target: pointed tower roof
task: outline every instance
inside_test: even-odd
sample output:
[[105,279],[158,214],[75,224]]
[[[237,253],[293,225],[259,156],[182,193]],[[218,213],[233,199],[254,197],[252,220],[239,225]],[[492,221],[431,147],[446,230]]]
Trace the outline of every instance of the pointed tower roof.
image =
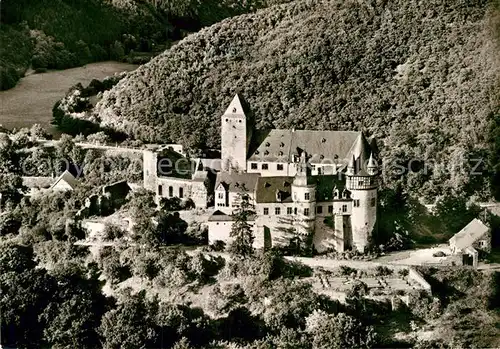
[[369,143],[370,143],[370,146],[372,153],[377,154],[379,153],[379,147],[378,149],[377,138],[376,140],[375,136],[372,136]]
[[378,170],[378,167],[376,162],[373,156],[373,151],[370,155],[367,165],[367,172],[369,175],[373,175],[377,174]]
[[374,152],[370,153],[370,155],[367,166],[368,168],[372,168],[377,167],[377,165],[373,157],[373,153]]
[[355,174],[356,167],[355,169],[356,163],[355,158],[353,154],[350,158],[347,168],[347,173],[348,175],[352,175]]
[[367,159],[370,152],[370,146],[362,132],[361,131],[356,139],[356,140],[351,148],[350,153],[351,154],[356,158],[354,159],[359,161],[363,164]]
[[245,115],[240,99],[237,93],[235,95],[225,112],[224,114],[225,116],[232,115],[239,115],[237,116]]

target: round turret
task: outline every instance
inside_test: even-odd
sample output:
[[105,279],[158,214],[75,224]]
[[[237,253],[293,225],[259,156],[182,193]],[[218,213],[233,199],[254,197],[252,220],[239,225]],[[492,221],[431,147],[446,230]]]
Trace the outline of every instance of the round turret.
[[376,226],[377,211],[378,169],[372,154],[370,157],[364,169],[361,156],[357,161],[353,158],[350,162],[346,174],[346,189],[350,191],[353,203],[351,219],[353,247],[362,252],[366,250]]

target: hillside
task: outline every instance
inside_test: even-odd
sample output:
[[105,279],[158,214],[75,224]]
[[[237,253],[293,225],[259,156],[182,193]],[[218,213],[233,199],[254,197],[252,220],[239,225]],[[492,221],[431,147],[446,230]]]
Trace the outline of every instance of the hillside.
[[130,63],[143,63],[160,48],[164,48],[167,41],[180,39],[184,35],[182,31],[194,31],[233,15],[245,13],[278,1],[283,2],[288,0],[251,0],[243,3],[233,0],[224,1],[212,0],[197,1],[187,0],[50,0],[42,1],[20,0],[5,0],[0,7],[0,90],[12,88],[29,67],[39,71],[47,69],[63,69],[82,65],[91,62],[106,60],[126,60]]
[[[486,148],[489,120],[498,106],[498,69],[496,35],[498,31],[498,7],[485,1],[406,1],[353,1],[335,0],[309,1],[303,0],[262,10],[256,13],[227,19],[188,37],[150,62],[131,73],[103,97],[93,112],[103,125],[115,127],[137,138],[148,141],[182,141],[190,147],[217,147],[219,143],[219,118],[236,91],[246,100],[260,127],[290,127],[316,129],[362,129],[382,140],[382,156],[386,162],[396,159],[404,165],[411,159],[429,159],[447,166],[467,156],[477,157]],[[469,186],[467,171],[471,164],[467,163],[464,169],[450,173],[431,169],[428,173],[411,173],[405,180],[410,188],[422,188],[421,193],[433,195],[449,187],[459,189],[467,187],[472,191],[484,187],[482,180],[474,180],[474,187]],[[390,168],[385,166],[385,175],[398,178]]]

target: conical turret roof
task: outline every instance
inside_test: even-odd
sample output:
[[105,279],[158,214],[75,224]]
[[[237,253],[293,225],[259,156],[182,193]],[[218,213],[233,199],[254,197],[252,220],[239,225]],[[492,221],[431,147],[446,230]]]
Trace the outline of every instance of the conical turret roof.
[[362,132],[360,132],[358,136],[351,149],[350,154],[354,156],[356,162],[363,163],[368,159],[368,155],[371,151],[370,146]]

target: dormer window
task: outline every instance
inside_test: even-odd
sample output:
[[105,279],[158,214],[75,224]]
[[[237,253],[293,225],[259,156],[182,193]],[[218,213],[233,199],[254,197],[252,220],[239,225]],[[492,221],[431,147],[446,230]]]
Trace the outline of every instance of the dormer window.
[[265,156],[269,155],[269,151],[267,149],[264,153],[264,155],[267,155]]
[[282,141],[280,144],[280,147],[284,147],[284,143]]
[[266,142],[265,146],[268,147],[270,146],[270,143],[268,142]]
[[334,188],[333,193],[333,198],[335,199],[339,197],[339,190],[336,188]]
[[324,155],[321,154],[320,157],[321,161],[322,160],[324,159]]
[[281,151],[279,151],[278,154],[278,156],[283,156],[283,152]]
[[255,154],[258,155],[259,153],[258,149],[257,151],[256,149]]
[[276,191],[276,199],[279,203],[280,202],[283,200],[283,193],[281,191],[277,190]]

